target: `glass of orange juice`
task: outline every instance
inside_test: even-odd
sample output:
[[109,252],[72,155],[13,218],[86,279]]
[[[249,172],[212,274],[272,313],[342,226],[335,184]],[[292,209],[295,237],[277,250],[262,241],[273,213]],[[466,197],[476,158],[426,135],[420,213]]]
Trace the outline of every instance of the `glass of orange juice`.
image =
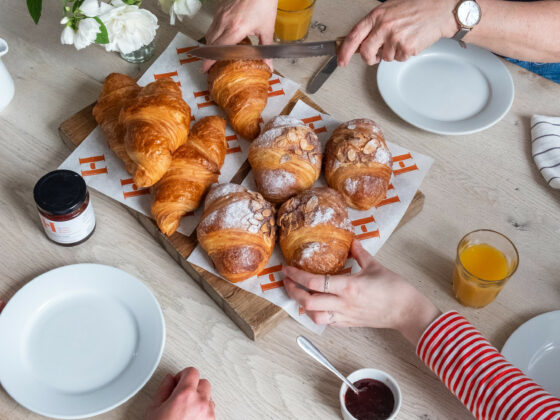
[[464,305],[476,308],[481,308],[493,301],[509,279],[515,272],[518,266],[519,258],[515,245],[505,236],[495,231],[483,229],[474,231],[464,236],[459,243],[453,277],[453,287],[456,299]]
[[279,0],[275,25],[274,41],[279,42],[300,42],[306,39],[314,8],[315,0]]

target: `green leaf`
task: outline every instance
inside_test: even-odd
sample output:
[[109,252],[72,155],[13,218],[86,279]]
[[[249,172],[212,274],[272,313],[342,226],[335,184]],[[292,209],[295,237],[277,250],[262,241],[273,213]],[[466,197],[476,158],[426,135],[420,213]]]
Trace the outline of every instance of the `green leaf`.
[[109,42],[108,32],[106,27],[102,21],[99,17],[94,17],[94,18],[100,25],[100,32],[98,33],[96,38],[95,43],[100,44],[108,44]]
[[83,4],[84,0],[76,0],[73,5],[72,10],[72,12],[76,12],[82,4]]
[[30,14],[32,18],[36,25],[38,23],[41,16],[42,6],[42,0],[27,0],[27,6]]

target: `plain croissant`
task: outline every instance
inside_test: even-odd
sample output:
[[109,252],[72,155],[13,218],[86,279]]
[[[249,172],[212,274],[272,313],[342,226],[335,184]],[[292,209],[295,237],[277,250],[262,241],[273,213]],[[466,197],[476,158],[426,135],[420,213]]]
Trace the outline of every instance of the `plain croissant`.
[[275,210],[271,203],[267,202],[259,193],[253,192],[240,185],[230,183],[228,184],[215,184],[209,191],[205,201],[205,209],[197,230],[197,235],[200,245],[208,254],[220,275],[232,282],[239,282],[257,274],[264,269],[273,251],[276,237]]
[[153,191],[155,197],[152,206],[152,213],[161,231],[168,236],[174,233],[178,226],[181,218],[188,212],[195,210],[199,205],[203,196],[211,185],[218,181],[218,177],[226,155],[227,143],[225,136],[226,121],[222,117],[210,116],[197,121],[193,126],[186,143],[178,148],[173,154],[171,165],[163,177],[155,186]]
[[136,165],[135,169],[132,175],[136,185],[142,187],[148,187],[154,184],[165,174],[171,163],[173,152],[186,141],[189,132],[190,120],[190,109],[182,97],[180,89],[174,81],[169,78],[163,78],[155,81],[142,88],[136,97],[131,100],[121,111],[119,117],[119,123],[123,125],[125,132],[124,143],[127,154]]
[[376,205],[385,198],[392,173],[392,156],[387,146],[381,129],[372,121],[368,119],[355,119],[342,124],[335,129],[327,143],[325,153],[325,177],[329,186],[342,194],[347,204],[351,207],[362,210],[366,210]]
[[269,86],[268,81],[272,74],[268,65],[261,60],[237,60],[233,61],[219,61],[211,67],[208,73],[208,80],[211,97],[226,113],[235,131],[246,139],[252,140],[258,136],[260,130],[259,123],[261,114],[267,103]]
[[301,121],[296,118],[288,116],[278,116],[267,123],[262,132],[251,144],[248,157],[254,176],[258,191],[269,201],[276,203],[282,203],[292,196],[306,189],[310,188],[320,175],[322,159],[321,146],[315,132]]
[[116,73],[111,73],[106,78],[103,84],[103,87],[97,102],[93,109],[93,115],[97,122],[101,127],[106,137],[109,148],[123,161],[128,172],[133,173],[136,166],[129,157],[125,150],[124,141],[124,136],[125,130],[122,124],[119,124],[119,115],[122,108],[138,95],[140,88],[134,80],[127,75]]

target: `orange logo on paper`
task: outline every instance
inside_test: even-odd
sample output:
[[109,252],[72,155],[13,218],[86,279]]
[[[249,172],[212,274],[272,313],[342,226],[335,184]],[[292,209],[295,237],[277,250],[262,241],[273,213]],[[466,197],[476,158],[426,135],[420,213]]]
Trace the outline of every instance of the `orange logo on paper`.
[[386,197],[379,203],[376,206],[376,208],[389,204],[400,202],[400,199],[397,194],[392,183],[388,185],[388,189],[386,193]]
[[[231,135],[225,137],[228,143],[228,148],[226,152],[226,154],[241,152],[241,147],[240,147],[238,142],[238,138],[236,134]],[[234,143],[229,143],[232,142]]]
[[210,106],[216,105],[216,103],[215,102],[210,100],[210,94],[208,90],[204,91],[195,91],[193,92],[198,109],[204,108]]
[[96,156],[84,158],[79,158],[79,165],[89,164],[89,170],[81,170],[81,174],[83,177],[96,175],[103,174],[107,174],[108,172],[106,167],[97,168],[96,163],[101,162],[105,162],[105,158],[104,155]]
[[[364,218],[363,218],[352,221],[352,225],[356,228],[359,228],[359,230],[362,233],[356,234],[355,238],[359,240],[370,239],[370,238],[379,237],[379,229],[378,229],[373,216],[369,216]],[[371,225],[374,224],[374,226]]]
[[312,117],[302,119],[302,122],[310,127],[317,134],[319,134],[327,131],[326,126],[316,127],[316,123],[320,121],[323,122],[321,115],[317,115]]
[[396,156],[393,157],[393,174],[396,176],[408,172],[418,170],[417,166],[414,162],[412,157],[410,153]]
[[282,268],[281,264],[275,266],[269,267],[261,271],[257,276],[259,277],[268,275],[269,283],[260,284],[262,292],[263,292],[277,288],[283,287],[283,280],[277,281],[275,279],[274,274],[280,272]]
[[182,65],[202,60],[200,58],[194,57],[187,53],[192,50],[198,48],[198,46],[191,46],[189,47],[181,48],[177,48],[176,51],[177,51],[177,55],[186,54],[186,56],[186,58],[179,58],[179,63]]
[[[136,184],[134,183],[132,177],[127,179],[121,179],[120,182],[123,188],[123,192],[124,200],[131,197],[145,195],[150,193],[149,188],[138,188]],[[131,188],[127,191],[125,190]]]
[[[283,89],[281,84],[280,79],[271,79],[273,80],[269,80],[268,97],[272,97],[285,95],[285,93]],[[273,87],[276,87],[281,89],[276,90],[275,91]]]
[[[157,80],[162,78],[166,78],[168,77],[173,79],[173,77],[178,77],[178,72],[176,71],[172,72],[158,74],[154,74],[154,80]],[[181,86],[181,82],[180,81],[176,81],[177,86]]]

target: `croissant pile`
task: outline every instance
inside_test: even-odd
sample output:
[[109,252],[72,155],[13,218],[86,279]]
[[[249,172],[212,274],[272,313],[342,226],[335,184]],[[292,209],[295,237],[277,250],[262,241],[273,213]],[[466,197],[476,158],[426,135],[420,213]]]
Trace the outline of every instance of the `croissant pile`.
[[[248,155],[257,191],[252,191],[238,184],[219,184],[218,180],[227,155],[226,122],[224,118],[211,116],[200,119],[190,128],[191,110],[183,99],[179,86],[171,79],[159,79],[143,87],[126,75],[113,73],[106,78],[93,114],[106,136],[109,147],[123,162],[138,187],[153,187],[152,213],[162,234],[173,235],[185,215],[196,210],[204,200],[204,210],[196,231],[200,245],[206,251],[220,275],[232,282],[238,282],[259,274],[266,266],[273,252],[278,234],[280,248],[287,264],[318,275],[339,273],[345,265],[354,235],[347,206],[360,210],[371,209],[384,199],[392,174],[392,157],[380,128],[370,119],[354,119],[338,126],[327,141],[324,153],[316,133],[299,119],[288,116],[277,116],[260,128],[261,114],[267,103],[270,68],[261,60],[219,61],[209,69],[208,80],[210,93],[215,102],[224,110],[234,130],[251,143]],[[328,187],[313,188],[321,173],[322,164]]]
[[107,137],[109,147],[124,161],[127,171],[132,174],[135,184],[140,187],[149,187],[155,184],[165,173],[171,164],[173,152],[187,140],[190,124],[190,108],[183,99],[180,88],[169,78],[159,79],[141,88],[129,77],[121,74],[112,73],[105,80],[102,91],[92,113]]

